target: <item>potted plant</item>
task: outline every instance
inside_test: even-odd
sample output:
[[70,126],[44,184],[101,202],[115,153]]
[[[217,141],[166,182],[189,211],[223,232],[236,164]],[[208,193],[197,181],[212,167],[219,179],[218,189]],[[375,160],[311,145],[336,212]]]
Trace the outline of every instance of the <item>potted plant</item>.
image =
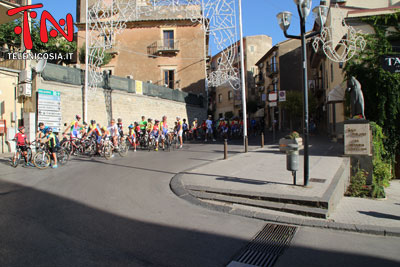
[[301,138],[299,133],[295,131],[294,131],[290,133],[290,134],[279,140],[279,147],[280,151],[285,152],[288,144],[297,144],[299,145],[299,149],[302,149],[303,147],[303,143],[302,138]]

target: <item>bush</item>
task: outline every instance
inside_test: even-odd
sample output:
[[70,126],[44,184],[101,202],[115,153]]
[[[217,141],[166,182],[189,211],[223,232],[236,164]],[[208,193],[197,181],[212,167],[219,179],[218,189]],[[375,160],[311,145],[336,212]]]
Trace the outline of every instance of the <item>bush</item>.
[[366,197],[370,196],[370,189],[371,188],[366,185],[366,179],[368,175],[368,174],[365,170],[361,169],[358,166],[356,174],[350,178],[350,184],[345,194],[346,196],[355,197]]

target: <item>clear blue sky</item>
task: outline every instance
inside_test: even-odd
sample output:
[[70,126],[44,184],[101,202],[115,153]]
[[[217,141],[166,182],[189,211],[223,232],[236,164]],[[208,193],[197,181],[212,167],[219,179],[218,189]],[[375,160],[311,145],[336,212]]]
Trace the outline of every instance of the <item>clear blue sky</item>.
[[[273,45],[286,39],[285,38],[277,22],[276,14],[282,11],[289,11],[293,13],[292,24],[288,32],[295,35],[299,34],[299,19],[296,6],[293,0],[242,0],[243,20],[243,26],[244,36],[253,35],[265,34],[272,37]],[[41,3],[44,5],[44,9],[48,11],[58,20],[61,18],[65,18],[67,13],[71,13],[75,21],[76,15],[76,0],[32,0],[32,3]],[[314,19],[312,14],[309,14],[307,22],[307,30],[311,29],[313,25]],[[319,5],[320,0],[313,0],[313,7]],[[213,54],[216,52],[212,50]],[[237,15],[239,12],[237,9]]]

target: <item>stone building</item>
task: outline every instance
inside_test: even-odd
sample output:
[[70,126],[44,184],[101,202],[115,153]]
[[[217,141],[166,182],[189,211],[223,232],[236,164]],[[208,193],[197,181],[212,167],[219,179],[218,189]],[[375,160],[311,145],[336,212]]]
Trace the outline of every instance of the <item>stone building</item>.
[[[257,74],[257,69],[256,62],[261,57],[272,47],[272,38],[266,35],[257,35],[255,36],[250,36],[244,37],[244,59],[246,87],[246,100],[249,105],[257,105],[260,99],[260,96],[256,90],[255,77]],[[210,101],[209,99],[211,113],[217,118],[236,116],[242,117],[242,99],[241,90],[235,90],[228,84],[226,84],[221,86],[210,88]],[[236,48],[235,57],[233,61],[233,67],[238,69],[240,74],[241,67],[240,58],[241,49],[240,46],[240,40],[236,44]],[[211,70],[215,69],[222,55],[222,51],[211,58]],[[257,117],[255,116],[263,117],[263,110],[259,110],[252,114],[247,114],[251,117]]]
[[267,128],[272,128],[273,122],[275,122],[274,126],[276,130],[291,126],[289,119],[286,115],[284,110],[278,104],[279,100],[269,99],[269,94],[274,93],[278,94],[282,91],[286,92],[295,90],[300,91],[302,90],[302,81],[301,52],[301,44],[299,40],[288,39],[275,45],[264,55],[257,61],[258,73],[256,77],[256,86],[257,90],[261,96],[260,104],[265,108],[264,119]]
[[[317,109],[319,116],[317,124],[319,130],[328,134],[334,138],[343,138],[343,123],[346,119],[344,104],[345,76],[343,69],[345,63],[338,63],[331,60],[327,57],[321,49],[316,54],[310,43],[308,47],[309,73],[308,77],[310,88],[317,96],[319,104]],[[344,17],[347,24],[362,34],[374,34],[373,28],[365,22],[361,18],[392,13],[398,11],[400,7],[400,0],[332,0],[330,1],[321,1],[330,7],[326,23],[327,28],[331,26],[335,32],[335,36],[340,38],[332,39],[333,43],[337,43],[348,33],[345,31],[341,32],[341,18]],[[337,47],[338,55],[344,51],[341,48]]]
[[[141,14],[138,19],[133,18],[128,21],[126,29],[119,34],[113,36],[105,34],[104,38],[115,38],[115,45],[108,52],[113,55],[112,60],[102,68],[111,74],[122,77],[129,77],[136,80],[149,81],[155,84],[173,89],[205,95],[206,62],[208,47],[208,40],[200,22],[187,19],[183,9],[179,12],[169,7],[165,7],[162,14]],[[85,42],[85,0],[77,0],[77,18],[78,36],[77,40],[78,52]],[[201,17],[201,8],[191,7],[193,13]],[[136,1],[138,6],[151,5],[144,1]],[[94,0],[90,0],[88,4],[93,6]]]

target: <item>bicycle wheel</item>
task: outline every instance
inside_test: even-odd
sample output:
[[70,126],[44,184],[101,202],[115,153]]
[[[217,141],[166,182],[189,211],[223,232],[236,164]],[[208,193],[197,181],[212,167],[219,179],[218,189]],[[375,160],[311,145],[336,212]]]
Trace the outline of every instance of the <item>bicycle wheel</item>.
[[45,169],[49,167],[50,163],[50,157],[45,151],[41,151],[41,152],[36,153],[33,159],[33,162],[36,167],[40,169]]
[[59,148],[56,154],[57,156],[57,161],[60,165],[64,165],[68,162],[69,158],[69,154],[66,149],[62,148]]
[[106,143],[108,144],[105,144],[103,150],[104,148],[104,156],[108,161],[112,156],[112,148],[110,143]]
[[148,150],[149,152],[154,149],[154,142],[153,141],[155,140],[151,139],[148,143]]
[[127,146],[126,142],[122,142],[119,146],[119,148],[118,152],[121,157],[125,157],[128,153],[128,151],[129,147]]
[[18,156],[17,158],[16,153],[11,160],[11,166],[15,168],[19,165],[21,157],[21,153],[19,151]]

